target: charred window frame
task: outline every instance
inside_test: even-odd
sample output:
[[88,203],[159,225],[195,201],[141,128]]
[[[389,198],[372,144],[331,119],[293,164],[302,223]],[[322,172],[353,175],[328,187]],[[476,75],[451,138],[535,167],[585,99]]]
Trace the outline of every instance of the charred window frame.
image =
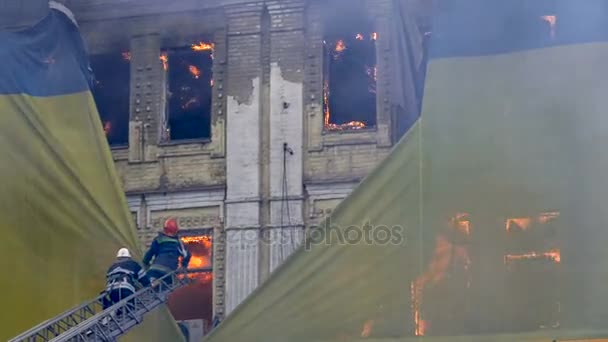
[[90,61],[94,76],[94,83],[92,88],[92,92],[108,142],[113,147],[119,147],[128,146],[129,140],[130,70],[130,54],[127,52],[113,52],[90,56]]
[[[184,230],[180,231],[179,236],[184,245],[192,255],[187,271],[187,276],[193,280],[193,283],[177,290],[169,297],[168,305],[175,319],[179,321],[201,319],[206,322],[205,326],[210,326],[212,321],[213,309],[213,228],[208,229],[200,229]],[[209,329],[204,329],[205,333]]]
[[195,44],[174,48],[162,49],[160,58],[165,72],[165,101],[164,130],[161,136],[161,143],[196,141],[209,141],[211,137],[213,75],[213,53],[214,43],[208,43],[200,42]]
[[354,8],[335,11],[340,14],[340,18],[325,18],[323,48],[323,109],[324,131],[349,131],[375,128],[377,124],[377,99],[376,90],[378,69],[377,64],[377,50],[376,45],[378,34],[371,21],[366,17],[364,9],[353,6]]

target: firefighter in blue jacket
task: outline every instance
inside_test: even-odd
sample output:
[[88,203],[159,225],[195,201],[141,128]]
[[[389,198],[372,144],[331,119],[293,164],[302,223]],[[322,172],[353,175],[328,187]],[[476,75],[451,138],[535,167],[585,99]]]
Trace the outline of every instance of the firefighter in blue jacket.
[[[158,279],[178,269],[180,265],[180,257],[181,259],[181,267],[187,268],[191,255],[177,236],[179,228],[177,222],[174,218],[169,218],[164,223],[163,230],[153,241],[149,249],[144,256],[143,263],[148,269],[147,273],[151,281]],[[171,283],[173,279],[167,279],[166,282]]]
[[117,254],[117,261],[111,265],[107,272],[106,279],[106,297],[104,301],[104,309],[128,297],[141,288],[150,285],[149,278],[141,266],[134,260],[131,257],[130,251],[126,248],[121,248]]

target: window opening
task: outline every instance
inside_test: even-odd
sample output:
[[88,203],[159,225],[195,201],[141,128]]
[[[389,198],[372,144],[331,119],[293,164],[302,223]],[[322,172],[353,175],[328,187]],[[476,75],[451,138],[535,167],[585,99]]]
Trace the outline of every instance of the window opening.
[[128,145],[129,117],[129,105],[130,101],[129,97],[130,77],[130,53],[126,52],[121,52],[95,55],[90,58],[91,67],[94,73],[95,80],[92,88],[92,92],[108,143],[113,146],[124,145]]

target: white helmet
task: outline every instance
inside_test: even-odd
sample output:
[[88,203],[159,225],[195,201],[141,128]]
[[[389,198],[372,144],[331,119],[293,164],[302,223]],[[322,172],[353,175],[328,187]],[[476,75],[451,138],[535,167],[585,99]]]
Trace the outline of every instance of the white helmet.
[[121,248],[117,253],[117,258],[130,258],[131,256],[129,250],[126,248]]

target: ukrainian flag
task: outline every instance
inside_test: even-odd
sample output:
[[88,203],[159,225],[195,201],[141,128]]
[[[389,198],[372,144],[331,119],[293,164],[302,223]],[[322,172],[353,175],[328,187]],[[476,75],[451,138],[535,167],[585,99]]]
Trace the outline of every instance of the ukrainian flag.
[[506,341],[566,341],[608,337],[608,152],[608,1],[591,0],[436,0],[422,115],[381,165],[340,205],[320,229],[310,229],[306,243],[212,333],[208,341]]
[[[3,275],[0,284],[1,311],[0,340],[6,340],[98,294],[105,286],[105,273],[119,248],[125,246],[140,256],[134,226],[89,87],[91,79],[85,50],[76,23],[64,12],[52,9],[50,14],[34,27],[18,33],[0,32],[0,234],[0,254]],[[162,310],[131,334],[133,341],[180,341],[176,327],[166,310]]]

